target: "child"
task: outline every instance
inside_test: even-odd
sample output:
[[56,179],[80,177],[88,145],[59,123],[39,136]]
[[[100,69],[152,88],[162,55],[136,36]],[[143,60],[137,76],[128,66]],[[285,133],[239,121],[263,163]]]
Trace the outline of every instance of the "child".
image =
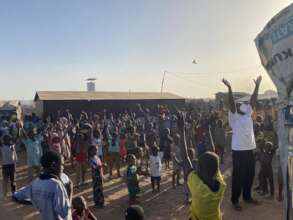
[[[256,137],[256,148],[257,146],[255,154],[256,162],[259,161],[260,163],[259,159],[260,155],[263,150],[265,146],[266,141],[262,132],[257,132],[258,135]],[[258,185],[253,189],[259,192],[259,190],[260,192],[262,188],[261,186],[262,178],[261,180],[262,176],[262,169],[260,169],[258,175],[257,173],[258,179]],[[256,129],[258,127],[257,123],[256,125]]]
[[179,146],[180,136],[179,134],[176,134],[174,138],[173,153],[173,167],[172,184],[173,188],[175,188],[175,179],[177,176],[177,181],[176,181],[178,186],[181,185],[180,180],[180,174],[182,170],[182,167],[176,162],[179,161],[179,163],[182,161],[181,154]]
[[38,176],[40,174],[41,166],[40,161],[43,154],[42,142],[43,140],[43,135],[39,134],[38,133],[36,128],[34,128],[28,132],[28,135],[25,130],[22,130],[24,139],[23,138],[23,143],[25,146],[27,158],[28,172],[28,181],[29,183],[33,180],[35,172]]
[[3,144],[1,145],[2,163],[3,186],[3,194],[4,198],[6,197],[7,193],[8,179],[10,179],[11,189],[12,195],[16,190],[15,174],[16,170],[15,169],[17,160],[17,156],[15,148],[15,145],[10,142],[12,142],[12,138],[8,135],[4,135],[3,138]]
[[99,129],[96,129],[93,131],[92,144],[96,146],[98,150],[98,154],[100,158],[103,161],[104,160],[103,155],[103,150],[102,137],[101,133]]
[[125,133],[121,133],[120,138],[119,147],[119,151],[121,159],[121,160],[125,162],[125,158],[127,154],[126,143],[127,141]]
[[164,159],[166,167],[166,169],[170,169],[171,151],[171,146],[173,142],[173,140],[171,136],[170,135],[170,129],[167,128],[162,131],[164,131],[160,141],[160,150],[163,151],[164,155]]
[[222,163],[223,165],[223,160],[224,152],[226,144],[226,139],[225,128],[223,126],[223,122],[222,120],[218,120],[217,123],[217,125],[214,130],[215,145],[215,149],[217,154],[220,158],[221,165]]
[[137,205],[133,205],[133,206],[128,207],[126,211],[125,212],[125,220],[144,220],[144,211],[142,207]]
[[214,148],[212,136],[210,127],[208,125],[208,121],[207,123],[206,119],[200,119],[199,125],[196,129],[196,139],[197,155],[198,157],[207,151],[209,151],[214,152]]
[[219,158],[215,153],[209,152],[204,153],[199,157],[197,171],[195,171],[188,155],[185,133],[185,115],[182,113],[178,113],[178,126],[180,133],[181,138],[180,140],[181,154],[183,163],[183,167],[185,175],[187,179],[188,186],[192,197],[192,203],[190,209],[190,215],[189,219],[195,220],[196,219],[217,220],[221,220],[222,216],[220,208],[224,195],[226,185],[219,169]]
[[96,146],[91,146],[89,152],[90,160],[89,158],[89,163],[91,167],[92,171],[93,192],[93,196],[94,200],[96,206],[101,207],[101,208],[104,207],[104,203],[103,186],[103,174],[102,163],[98,155],[97,154],[97,150]]
[[129,131],[127,135],[127,143],[126,141],[127,149],[127,154],[136,154],[138,146],[137,143],[138,138],[138,134],[136,132],[135,128],[132,126],[130,126],[129,129]]
[[[205,140],[204,138],[200,140],[199,140],[197,145],[198,157],[199,157],[207,151],[207,146],[205,145],[207,145]],[[203,135],[205,136],[206,134],[204,133]]]
[[140,202],[137,200],[137,196],[140,192],[139,181],[138,170],[136,164],[136,159],[135,155],[131,154],[129,154],[127,158],[128,165],[126,175],[126,182],[129,194],[129,205],[132,205],[138,203]]
[[75,197],[72,202],[73,210],[72,216],[72,220],[97,220],[97,219],[91,211],[87,208],[87,204],[84,198],[85,197],[79,196],[77,197]]
[[261,176],[261,186],[262,194],[265,195],[268,193],[268,187],[267,180],[269,181],[270,187],[270,197],[273,198],[274,196],[274,184],[273,177],[272,160],[275,153],[275,149],[272,143],[270,142],[266,142],[264,146],[259,153],[259,158],[261,166],[261,172],[260,170]]
[[153,192],[155,191],[155,184],[156,182],[158,192],[160,192],[160,185],[161,177],[162,163],[161,161],[163,157],[163,153],[161,152],[159,152],[159,148],[155,146],[152,149],[152,153],[150,156],[150,169],[151,181]]
[[49,150],[52,151],[56,152],[60,154],[62,154],[61,143],[61,139],[57,132],[52,132],[54,133],[49,133]]
[[[193,169],[193,170],[197,170],[198,165],[198,161],[199,160],[195,159],[195,153],[194,149],[190,148],[188,150],[188,155],[190,159]],[[192,199],[191,201],[191,194],[189,190],[187,181],[187,177],[185,177],[184,180],[185,184],[183,185],[185,185],[184,189],[185,187],[185,192],[186,198],[185,203],[187,204],[191,203]]]
[[84,139],[84,135],[80,133],[78,133],[75,140],[73,144],[73,149],[75,153],[76,167],[75,166],[76,172],[76,187],[80,187],[79,186],[84,184],[85,182],[85,176],[87,168],[87,154],[88,150],[87,149],[87,145]]
[[[195,153],[194,149],[190,148],[188,148],[188,154],[190,161],[192,165],[192,169],[195,170],[196,170],[198,165],[198,161],[199,160],[195,159]],[[187,176],[185,174],[184,179],[184,190],[186,197],[185,203],[187,204],[191,203],[190,192],[188,188],[187,180]],[[180,161],[176,156],[174,161],[177,165],[178,166],[183,167],[183,161]]]
[[108,151],[109,155],[108,162],[107,162],[109,166],[109,175],[111,179],[113,173],[112,171],[114,166],[116,167],[117,171],[117,176],[120,177],[121,177],[120,172],[120,159],[119,150],[120,152],[119,145],[119,139],[120,139],[117,131],[114,131],[110,137],[109,140],[110,143]]

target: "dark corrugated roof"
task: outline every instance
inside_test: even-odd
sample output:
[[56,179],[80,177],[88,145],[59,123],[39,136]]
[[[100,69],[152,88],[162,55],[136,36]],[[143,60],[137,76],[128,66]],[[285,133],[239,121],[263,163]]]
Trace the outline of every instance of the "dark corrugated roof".
[[171,93],[163,93],[163,94],[156,92],[96,92],[76,91],[38,91],[35,96],[35,101],[38,100],[144,100],[149,99],[147,100],[160,99],[185,99],[182,97],[178,96]]

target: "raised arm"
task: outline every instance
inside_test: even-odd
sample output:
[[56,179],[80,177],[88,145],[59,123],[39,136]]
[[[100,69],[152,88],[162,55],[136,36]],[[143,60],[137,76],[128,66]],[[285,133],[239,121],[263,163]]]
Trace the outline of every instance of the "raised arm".
[[236,108],[234,99],[232,91],[231,85],[227,80],[223,78],[222,82],[227,86],[228,90],[229,106],[230,111],[233,113],[237,112],[236,111]]
[[177,165],[182,166],[183,166],[182,160],[181,162],[176,156],[174,156],[174,160]]
[[178,125],[180,136],[180,143],[179,143],[182,160],[182,164],[185,176],[187,176],[193,169],[192,164],[188,155],[188,151],[186,142],[185,127],[185,116],[183,112],[179,112],[178,115]]
[[254,80],[255,84],[255,88],[250,100],[250,103],[252,108],[256,107],[257,100],[259,88],[262,78],[262,76],[258,76],[256,80]]
[[20,128],[21,136],[25,139],[29,138],[28,137],[27,133],[23,126],[20,124]]
[[213,152],[215,152],[215,147],[213,138],[211,130],[211,128],[209,125],[208,130],[210,142],[211,147],[210,145],[211,150],[210,148],[210,150]]
[[61,136],[61,140],[64,140],[66,138],[69,131],[69,127],[66,127],[64,131],[63,136]]

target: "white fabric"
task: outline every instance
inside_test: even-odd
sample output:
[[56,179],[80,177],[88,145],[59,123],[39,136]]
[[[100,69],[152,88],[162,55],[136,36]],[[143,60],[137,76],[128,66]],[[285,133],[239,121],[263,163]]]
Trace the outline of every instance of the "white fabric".
[[153,177],[159,177],[161,176],[162,164],[163,153],[161,152],[159,152],[157,156],[151,155],[150,158],[150,175]]
[[[275,85],[278,91],[279,98],[281,102],[288,100],[288,96],[287,92],[288,88],[290,88],[293,81],[292,67],[293,63],[293,51],[292,47],[293,41],[293,18],[292,20],[293,12],[293,4],[292,4],[285,8],[281,11],[269,21],[261,33],[257,37],[255,40],[256,47],[257,47],[260,58],[262,64],[265,68],[268,74]],[[291,99],[293,94],[291,93]]]
[[17,161],[17,156],[15,148],[15,145],[4,145],[1,147],[2,161],[2,165],[6,165],[15,164]]
[[60,178],[63,184],[65,185],[69,183],[70,183],[70,179],[69,178],[65,173],[61,173],[61,177]]
[[251,113],[251,106],[247,104],[243,104],[243,102],[240,107],[240,109],[243,113],[247,114]]
[[252,113],[253,111],[250,105],[246,105],[247,110],[244,115],[238,114],[237,112],[233,113],[229,111],[229,123],[232,129],[232,150],[237,151],[252,150],[256,148],[255,138],[254,133],[253,126]]
[[[261,62],[277,89],[278,93],[278,102],[279,106],[278,117],[278,136],[280,152],[280,159],[284,183],[288,182],[287,178],[288,168],[288,159],[291,163],[291,159],[288,154],[288,150],[290,147],[289,138],[289,126],[285,126],[285,110],[283,108],[293,100],[293,92],[291,92],[293,81],[292,67],[293,63],[293,54],[292,50],[293,38],[293,4],[291,4],[276,15],[271,19],[260,34],[255,38],[255,43],[258,50]],[[286,206],[284,212],[288,214],[288,210],[293,208]],[[293,197],[291,196],[285,199],[290,200],[292,205]],[[291,216],[284,216],[287,220]],[[288,89],[290,93],[288,96]],[[292,210],[290,210],[291,214]]]
[[100,138],[94,138],[93,136],[92,143],[92,144],[98,147],[98,155],[101,157],[103,157],[103,150],[102,139]]

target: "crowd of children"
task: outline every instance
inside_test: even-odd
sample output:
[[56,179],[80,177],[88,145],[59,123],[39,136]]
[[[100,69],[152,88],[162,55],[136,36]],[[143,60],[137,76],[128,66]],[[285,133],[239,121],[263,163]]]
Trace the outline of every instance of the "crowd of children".
[[[204,211],[198,209],[205,206],[206,198],[199,197],[195,198],[203,189],[201,183],[206,184],[212,192],[217,192],[217,200],[221,200],[225,187],[222,177],[219,172],[218,160],[224,164],[224,155],[227,142],[226,133],[228,128],[224,120],[223,114],[212,110],[206,111],[192,109],[184,112],[184,119],[175,109],[171,110],[166,106],[159,106],[155,109],[151,110],[138,105],[138,110],[128,111],[115,115],[106,111],[95,114],[82,112],[79,118],[73,116],[69,110],[58,112],[58,115],[39,118],[34,114],[28,117],[22,122],[3,116],[0,121],[0,128],[3,182],[3,195],[7,195],[8,182],[10,181],[12,195],[16,190],[16,184],[15,180],[17,161],[17,151],[25,150],[28,167],[28,184],[41,173],[41,157],[47,152],[54,152],[60,155],[66,160],[70,161],[75,168],[76,176],[74,187],[81,187],[85,182],[87,167],[91,168],[94,204],[98,207],[103,208],[105,204],[103,189],[104,173],[108,173],[110,178],[114,178],[115,170],[117,178],[124,176],[129,195],[129,206],[139,203],[139,194],[141,190],[139,186],[139,175],[145,175],[150,176],[150,182],[154,192],[160,192],[160,183],[163,169],[169,170],[173,165],[172,186],[182,185],[181,179],[183,171],[186,200],[192,202],[192,206],[199,214]],[[274,194],[272,166],[272,159],[275,153],[276,143],[269,142],[263,137],[263,142],[259,141],[260,144],[257,153],[261,169],[259,176],[259,184],[263,194],[268,192],[267,182],[270,182],[270,194]],[[73,206],[73,219],[96,219],[87,207],[86,202],[83,197],[75,197],[72,202]],[[121,168],[126,164],[126,175],[121,174]],[[264,134],[266,129],[262,128],[256,131]],[[190,162],[189,169],[186,169],[186,161]],[[220,159],[214,154],[205,152],[216,152]],[[195,173],[191,170],[201,170]],[[220,211],[214,214],[219,215]]]

